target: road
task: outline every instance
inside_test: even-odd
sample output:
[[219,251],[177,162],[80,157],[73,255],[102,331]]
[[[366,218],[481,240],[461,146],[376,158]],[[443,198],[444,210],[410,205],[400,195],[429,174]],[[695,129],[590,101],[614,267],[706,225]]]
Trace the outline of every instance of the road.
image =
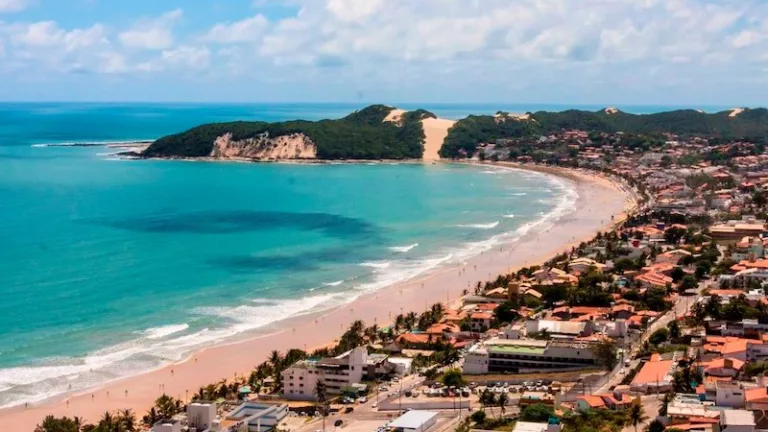
[[[643,333],[639,340],[631,347],[628,358],[632,358],[636,355],[643,344],[654,332],[662,328],[666,328],[666,326],[678,317],[686,315],[694,304],[701,298],[701,293],[705,286],[703,283],[699,283],[698,294],[691,296],[679,296],[671,309],[650,325]],[[601,387],[594,394],[607,393],[611,388],[621,383],[625,374],[618,373],[614,373],[612,377]],[[616,368],[619,370],[624,370],[624,368]]]

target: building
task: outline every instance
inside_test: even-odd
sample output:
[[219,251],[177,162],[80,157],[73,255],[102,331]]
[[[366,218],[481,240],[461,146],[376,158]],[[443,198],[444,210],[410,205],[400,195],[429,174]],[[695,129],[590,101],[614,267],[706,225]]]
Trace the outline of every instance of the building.
[[472,331],[477,332],[483,332],[487,331],[490,327],[493,316],[492,314],[485,312],[475,312],[470,316],[471,322],[471,327]]
[[224,431],[239,432],[267,432],[271,430],[288,415],[288,404],[271,404],[259,402],[245,402],[226,415],[224,419],[220,422],[220,430]]
[[549,423],[542,423],[526,422],[518,421],[515,425],[513,432],[560,432],[563,426],[558,423],[553,422]]
[[474,346],[470,349],[465,358],[463,369],[464,373],[470,374],[505,373],[518,373],[576,369],[590,367],[597,363],[592,350],[593,342],[587,341],[509,339],[494,338]]
[[744,410],[737,410],[723,410],[720,420],[721,432],[754,432],[756,426],[754,414],[750,411]]
[[553,338],[568,338],[573,339],[579,337],[592,335],[592,327],[591,323],[587,322],[559,321],[553,320],[529,320],[525,323],[527,335],[545,332]]
[[343,389],[361,382],[368,368],[368,354],[365,348],[359,347],[335,357],[316,360],[311,359],[299,361],[285,370],[282,374],[285,397],[290,400],[314,400],[317,383],[321,381],[325,384],[328,394],[335,395],[341,394]]
[[640,371],[635,376],[630,385],[630,389],[634,392],[645,393],[650,393],[655,392],[659,393],[669,391],[672,387],[673,377],[673,373],[676,362],[673,360],[662,360],[658,354],[653,354],[650,360],[644,364]]
[[389,426],[395,429],[402,429],[403,432],[423,432],[428,430],[437,423],[438,412],[413,410],[394,420]]
[[151,432],[182,432],[182,425],[180,421],[176,420],[164,420],[157,423],[152,427]]
[[205,403],[195,402],[188,405],[187,410],[187,420],[189,428],[194,428],[199,432],[205,431],[213,426],[217,418],[217,407],[215,403]]

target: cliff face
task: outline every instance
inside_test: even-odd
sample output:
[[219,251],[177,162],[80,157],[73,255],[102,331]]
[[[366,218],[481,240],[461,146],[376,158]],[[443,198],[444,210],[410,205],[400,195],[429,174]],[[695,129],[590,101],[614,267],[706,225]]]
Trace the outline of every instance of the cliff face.
[[270,137],[268,131],[251,138],[234,140],[231,133],[226,133],[215,140],[210,156],[219,159],[232,159],[243,158],[259,160],[270,160],[315,159],[317,155],[317,148],[310,138],[300,133]]

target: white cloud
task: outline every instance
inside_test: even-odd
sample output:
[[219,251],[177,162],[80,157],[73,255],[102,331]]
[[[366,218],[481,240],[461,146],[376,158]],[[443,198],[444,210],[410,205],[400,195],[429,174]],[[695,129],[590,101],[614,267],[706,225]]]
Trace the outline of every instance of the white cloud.
[[199,69],[204,69],[208,67],[210,63],[211,51],[205,47],[182,46],[172,50],[167,50],[162,52],[162,59],[165,64],[172,66],[178,66],[186,68]]
[[211,28],[208,32],[202,39],[206,41],[225,44],[248,43],[254,43],[258,41],[270,23],[263,15],[259,14],[255,16],[239,21],[228,23],[220,23]]
[[20,11],[26,8],[29,4],[29,0],[0,0],[0,13],[7,12],[15,12]]
[[129,48],[147,50],[162,50],[171,47],[174,43],[174,37],[172,31],[173,25],[182,18],[183,13],[181,9],[176,9],[165,14],[158,18],[149,20],[142,20],[130,29],[119,34],[119,39],[122,45]]

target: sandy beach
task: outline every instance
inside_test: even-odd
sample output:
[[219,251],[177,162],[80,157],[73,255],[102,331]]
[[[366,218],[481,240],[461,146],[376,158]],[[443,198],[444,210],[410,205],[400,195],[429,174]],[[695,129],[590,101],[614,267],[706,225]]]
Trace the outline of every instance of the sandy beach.
[[[619,221],[635,203],[629,193],[610,179],[591,173],[573,170],[527,166],[523,168],[556,175],[575,184],[578,195],[574,211],[566,214],[552,224],[535,228],[518,240],[485,252],[463,263],[366,295],[343,307],[319,314],[287,319],[281,323],[282,332],[225,345],[220,345],[198,352],[186,361],[144,374],[116,381],[84,393],[62,397],[33,406],[11,408],[0,411],[0,423],[5,431],[31,431],[46,415],[83,417],[89,422],[95,422],[107,411],[130,408],[140,417],[150,408],[156,398],[165,393],[186,401],[202,386],[222,380],[249,374],[254,366],[264,361],[272,350],[286,351],[291,348],[310,349],[324,345],[341,334],[354,320],[361,319],[367,324],[388,325],[398,313],[413,311],[420,312],[433,303],[455,300],[469,287],[520,267],[537,264],[592,237],[599,231],[606,230]],[[513,164],[504,164],[508,167],[517,167]]]

